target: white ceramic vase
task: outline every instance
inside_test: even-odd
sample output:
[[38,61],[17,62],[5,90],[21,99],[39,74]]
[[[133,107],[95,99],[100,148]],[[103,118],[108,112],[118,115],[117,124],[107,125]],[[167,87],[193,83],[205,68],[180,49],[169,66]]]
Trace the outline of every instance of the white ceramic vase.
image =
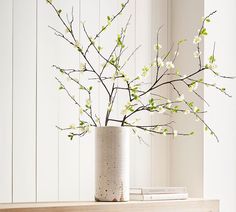
[[106,127],[99,127],[95,128],[95,200],[98,201],[129,201],[129,129],[126,127],[120,127],[108,126]]

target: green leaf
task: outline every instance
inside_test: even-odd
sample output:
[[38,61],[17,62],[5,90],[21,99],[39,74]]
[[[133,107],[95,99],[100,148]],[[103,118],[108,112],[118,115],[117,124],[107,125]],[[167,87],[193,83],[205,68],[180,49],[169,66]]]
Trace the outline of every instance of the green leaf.
[[111,17],[109,16],[107,16],[107,24],[110,25],[111,25]]
[[80,120],[80,126],[82,126],[86,123],[84,121]]
[[121,36],[119,33],[117,36],[117,40],[116,41],[118,46],[121,46],[121,48],[124,48],[124,44],[122,43]]
[[152,105],[155,103],[153,98],[149,99],[149,104]]
[[102,48],[101,46],[98,46],[98,50],[99,52],[103,49]]
[[61,85],[59,88],[59,90],[63,90],[65,88]]
[[212,63],[214,63],[216,60],[214,56],[215,55],[211,55],[209,58],[209,62]]
[[206,20],[206,22],[210,22],[211,21],[208,17]]
[[73,140],[74,134],[70,133],[72,134],[70,134],[67,136],[71,139],[69,140]]
[[187,41],[187,39],[181,39],[183,40],[179,40],[177,44],[179,45]]
[[61,9],[60,9],[56,12],[60,15],[62,11]]
[[88,90],[90,91],[94,88],[92,86],[89,86]]
[[200,31],[200,35],[207,35],[208,34],[206,28],[202,28],[201,33]]
[[91,103],[90,99],[87,99],[86,102],[85,107],[89,109],[91,108]]
[[121,3],[121,7],[124,8],[125,6],[125,4],[123,3]]
[[188,106],[192,108],[194,104],[194,102],[188,102]]

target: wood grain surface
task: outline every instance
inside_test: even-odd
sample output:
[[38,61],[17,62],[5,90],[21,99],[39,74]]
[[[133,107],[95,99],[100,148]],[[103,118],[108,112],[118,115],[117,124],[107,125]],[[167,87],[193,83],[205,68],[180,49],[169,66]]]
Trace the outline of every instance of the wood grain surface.
[[219,200],[189,199],[187,200],[183,200],[161,201],[133,201],[120,203],[106,202],[63,202],[41,203],[31,203],[9,204],[0,204],[0,212],[61,212],[120,212],[166,212],[219,212]]

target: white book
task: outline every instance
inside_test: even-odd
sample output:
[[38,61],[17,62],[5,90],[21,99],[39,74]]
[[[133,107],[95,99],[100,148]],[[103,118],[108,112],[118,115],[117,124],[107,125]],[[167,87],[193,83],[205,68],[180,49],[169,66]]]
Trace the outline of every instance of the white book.
[[143,187],[141,188],[130,188],[130,194],[172,194],[187,193],[187,191],[186,187]]
[[133,201],[146,201],[163,200],[184,200],[188,198],[188,193],[178,193],[174,194],[149,194],[145,195],[139,194],[130,194],[130,200]]

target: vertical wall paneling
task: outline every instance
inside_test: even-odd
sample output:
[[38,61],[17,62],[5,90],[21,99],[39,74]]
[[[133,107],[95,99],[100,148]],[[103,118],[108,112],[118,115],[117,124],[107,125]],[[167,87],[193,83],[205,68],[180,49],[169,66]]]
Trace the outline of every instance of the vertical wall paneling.
[[3,29],[0,34],[0,45],[2,50],[0,52],[0,59],[1,67],[0,74],[1,72],[0,85],[0,95],[1,99],[0,108],[0,202],[10,202],[12,197],[11,193],[12,189],[12,166],[11,168],[12,160],[12,99],[12,0],[5,0],[1,2],[0,13],[0,24]]
[[[79,181],[79,139],[80,138],[76,137],[71,141],[68,135],[71,131],[73,132],[75,130],[71,130],[67,131],[59,131],[59,158],[58,165],[59,181],[58,187],[59,193],[59,201],[75,201],[79,199],[79,188],[80,190]],[[67,128],[71,125],[78,126],[79,122],[79,109],[69,97],[64,90],[58,90],[59,96],[59,112],[58,114],[59,126],[63,128]],[[79,53],[76,48],[72,47],[69,43],[59,38],[55,37],[59,41],[56,47],[58,51],[58,59],[57,65],[63,68],[79,69]],[[79,39],[79,25],[80,27],[79,19],[80,13],[79,15],[80,5],[78,0],[73,0],[65,1],[61,0],[56,2],[57,6],[62,9],[61,15],[66,21],[66,13],[71,21],[72,15],[72,7],[73,9],[74,22],[73,25],[73,31],[75,32],[75,36]],[[59,78],[72,95],[79,101],[79,94],[80,96],[79,88],[76,83],[71,80],[64,74],[59,74]],[[61,32],[65,32],[65,27],[60,24],[58,28]],[[71,77],[78,77],[75,74]],[[70,37],[68,32],[66,36]]]
[[[49,26],[53,27],[64,33],[65,29],[50,5],[43,0],[35,0],[7,1],[3,0],[0,8],[1,12],[0,17],[3,22],[4,29],[0,36],[3,49],[1,58],[5,58],[1,64],[4,77],[0,79],[0,89],[1,98],[4,103],[0,105],[0,137],[0,167],[1,171],[0,180],[0,202],[15,201],[44,201],[93,200],[94,188],[94,131],[82,138],[75,138],[72,142],[68,138],[68,132],[58,130],[55,126],[66,127],[79,124],[79,120],[88,120],[73,103],[63,90],[59,90],[59,85],[55,79],[56,76],[62,81],[74,97],[84,106],[88,97],[64,75],[55,71],[51,66],[55,64],[65,68],[81,69],[81,64],[86,63],[82,56],[78,56],[76,48],[69,46],[64,40],[57,37]],[[124,61],[139,44],[143,45],[129,62],[124,69],[131,78],[139,74],[144,66],[150,64],[153,59],[153,44],[155,40],[154,32],[157,26],[165,24],[166,18],[166,3],[162,1],[145,0],[132,0],[121,16],[110,26],[102,34],[95,44],[102,47],[101,54],[107,58],[116,44],[117,35],[126,23],[130,15],[132,15],[126,35],[126,40],[125,44],[128,48],[124,53],[120,61]],[[131,186],[165,185],[167,171],[166,144],[156,136],[152,137],[148,134],[140,132],[146,143],[140,142],[135,136],[131,136],[130,161],[130,178]],[[125,1],[117,0],[112,3],[108,0],[71,0],[67,1],[59,0],[53,2],[58,9],[62,9],[61,14],[65,19],[67,12],[70,18],[72,5],[74,12],[74,28],[77,40],[86,48],[88,41],[82,29],[82,21],[86,25],[89,35],[94,36],[99,29],[107,23],[107,17],[116,14]],[[76,78],[85,86],[93,85],[92,106],[99,105],[93,108],[93,116],[99,115],[103,126],[107,108],[108,96],[102,85],[95,86],[91,79],[94,75],[79,74]],[[110,117],[122,119],[121,109],[128,100],[122,91],[118,97]],[[106,61],[99,57],[92,46],[87,56],[91,59],[94,69],[100,71]],[[148,124],[160,117],[151,117],[145,113],[137,117]],[[144,81],[146,88],[150,86],[152,79],[150,74]],[[166,30],[161,41],[164,50],[166,48]],[[103,76],[108,76],[107,71],[114,71],[111,65],[105,70]],[[142,100],[145,102],[151,97],[147,97]],[[112,126],[120,123],[110,122]],[[70,38],[70,34],[66,33],[66,37]],[[111,83],[106,82],[110,89]]]
[[[168,148],[170,137],[165,137],[161,135],[155,134],[151,136],[151,175],[152,179],[151,180],[152,186],[164,186],[168,185],[168,179],[169,165],[168,161],[169,155],[169,148]],[[152,30],[150,31],[151,35],[151,56],[153,60],[156,56],[156,52],[153,45],[157,43],[157,32],[160,27],[162,27],[158,38],[158,43],[160,43],[162,47],[160,50],[160,56],[165,54],[168,50],[168,32],[170,29],[168,23],[168,1],[156,0],[152,0],[151,5],[152,3],[151,10],[151,26]],[[151,120],[152,124],[161,124],[169,122],[170,117],[164,114],[158,114],[156,113],[151,116]],[[155,90],[151,93],[162,95],[167,97],[170,96],[169,90],[166,86],[165,88]],[[151,73],[152,79],[151,81],[155,80],[156,74],[156,68],[154,68]],[[159,76],[162,74],[165,69],[161,69],[159,72]],[[151,96],[155,99],[157,99],[157,96]]]
[[[136,40],[135,29],[135,2],[137,1],[133,0],[135,1],[130,1],[127,7],[119,18],[118,23],[118,30],[120,31],[122,30],[120,29],[125,27],[130,16],[131,18],[127,30],[125,37],[124,43],[126,50],[123,54],[121,58],[122,65],[132,53],[135,49]],[[130,184],[131,186],[135,186],[135,175],[134,168],[136,165],[135,157],[136,151],[135,146],[137,142],[136,137],[132,135],[134,134],[131,131],[130,142]],[[117,95],[117,118],[121,120],[122,120],[123,116],[122,114],[122,110],[124,106],[128,101],[128,95],[127,91],[123,91],[121,89]],[[123,69],[128,75],[130,79],[130,80],[134,78],[135,78],[136,74],[135,65],[135,55],[134,55]],[[125,2],[123,0],[119,0],[118,3],[118,8],[122,6],[120,5]],[[126,86],[125,84],[119,81],[121,87],[122,86]]]
[[[94,170],[95,172],[94,161],[94,128],[91,128],[91,132],[84,136],[80,138],[80,196],[80,200],[94,200]],[[89,45],[89,41],[84,32],[82,25],[83,22],[90,37],[94,37],[98,32],[100,28],[99,23],[99,15],[100,1],[88,0],[81,0],[81,7],[80,40],[84,50]],[[97,77],[95,74],[87,72],[85,77],[85,74],[81,74],[80,78],[80,82],[87,88],[92,85],[91,97],[91,101],[92,113],[94,120],[96,120],[96,116],[100,117],[99,110],[99,102],[102,101],[99,95],[99,85],[97,84],[97,80],[90,80]],[[99,73],[100,69],[99,58],[97,53],[92,45],[89,51],[86,56],[88,57],[91,62],[92,67]],[[89,96],[86,91],[82,90],[81,92],[80,99],[81,104],[84,106]],[[90,119],[84,114],[80,114],[80,121],[88,121],[92,123]],[[81,63],[86,65],[87,69],[91,69],[85,60],[81,55]],[[97,47],[99,44],[99,39],[94,42]]]
[[[142,45],[140,49],[136,52],[136,73],[139,74],[141,73],[143,67],[147,65],[148,66],[152,61],[151,48],[150,50],[151,44],[151,37],[150,33],[152,29],[151,28],[151,0],[146,1],[142,0],[138,0],[136,3],[136,46]],[[139,157],[139,164],[134,167],[135,171],[135,181],[136,186],[149,186],[151,181],[151,138],[150,134],[143,131],[138,131],[138,132],[144,141],[137,141],[135,149],[136,149],[136,162]],[[142,124],[147,124],[147,125],[151,123],[150,115],[146,112],[138,114],[138,118],[140,118]],[[151,75],[144,79],[145,90],[150,86],[151,80]],[[141,100],[146,103],[150,97],[145,95]],[[145,172],[145,175],[140,174]]]
[[[116,19],[101,35],[100,38],[100,44],[103,49],[101,53],[107,58],[108,58],[116,44],[117,33],[117,29],[118,23]],[[114,15],[118,12],[119,8],[117,8],[117,0],[112,2],[114,3],[112,5],[109,0],[100,0],[100,21],[101,27],[106,25],[107,23],[107,18],[108,16],[112,17],[112,15]],[[100,85],[101,89],[100,91],[100,95],[102,95],[104,100],[100,102],[100,111],[102,124],[104,125],[106,113],[108,105],[108,95],[102,85]],[[108,65],[106,69],[104,71],[102,76],[106,77],[110,75],[111,72],[114,73],[115,68],[110,65]],[[110,81],[105,82],[110,91],[111,90],[112,84]],[[105,62],[105,60],[101,58],[100,62],[101,64],[101,70]],[[111,111],[111,116],[116,114],[116,110]],[[113,123],[114,125],[117,123]]]
[[35,125],[36,121],[36,103],[35,99],[36,95],[36,1],[26,0],[19,1],[15,0],[13,4],[13,12],[14,10],[13,19],[13,65],[13,132],[13,202],[24,201],[35,201],[35,137],[36,129]]
[[55,125],[58,125],[59,101],[59,95],[58,84],[55,79],[55,72],[52,68],[52,65],[58,63],[58,50],[57,46],[60,45],[60,39],[54,35],[54,32],[47,26],[50,25],[56,28],[59,26],[59,21],[52,9],[45,1],[38,0],[38,65],[37,70],[38,68],[37,108],[37,148],[38,152],[37,165],[37,191],[38,201],[54,201],[58,200],[58,186],[59,182],[58,177],[58,131]]
[[[171,153],[170,165],[171,169],[170,182],[172,186],[179,186],[183,185],[187,186],[190,197],[202,197],[203,193],[203,145],[204,137],[203,126],[201,122],[196,122],[192,116],[183,116],[177,113],[172,116],[176,122],[175,126],[178,131],[182,131],[189,132],[193,131],[195,132],[194,136],[181,137],[181,136],[176,137],[170,146],[170,155]],[[196,34],[201,22],[200,18],[204,16],[204,0],[200,1],[191,1],[182,0],[178,1],[172,1],[172,10],[171,14],[172,32],[171,31],[172,42],[175,43],[179,40],[185,38],[188,40],[180,49],[180,53],[176,61],[175,66],[180,70],[183,75],[189,73],[188,70],[194,70],[198,68],[198,63],[193,56],[193,53],[196,49],[192,42],[193,38]],[[188,101],[193,101],[196,106],[202,110],[203,110],[204,102],[197,97],[195,97],[187,90],[185,86],[177,85],[178,90],[185,93],[185,99]],[[203,87],[200,86],[197,91],[203,97]],[[201,74],[197,77],[202,78],[204,74]],[[177,95],[173,92],[173,97]],[[186,10],[185,8],[192,8]],[[188,60],[188,63],[184,62]]]

